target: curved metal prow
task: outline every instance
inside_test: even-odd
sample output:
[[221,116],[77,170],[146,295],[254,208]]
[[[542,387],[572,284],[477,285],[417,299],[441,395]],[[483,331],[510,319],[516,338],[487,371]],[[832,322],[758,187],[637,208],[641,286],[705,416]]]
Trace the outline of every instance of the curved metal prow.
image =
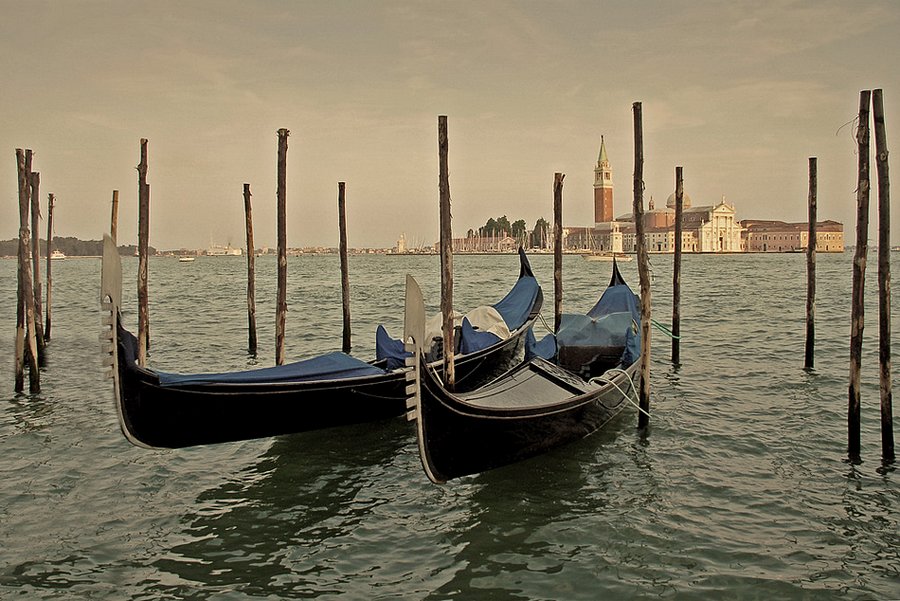
[[406,284],[406,300],[404,326],[404,334],[405,350],[413,355],[406,359],[406,364],[411,368],[407,375],[407,419],[416,422],[416,429],[420,460],[427,476],[432,482],[439,483],[443,482],[431,470],[425,458],[426,453],[424,445],[424,429],[421,417],[421,369],[429,369],[422,360],[422,341],[425,331],[425,313],[423,297],[420,287],[414,277],[407,275]]
[[121,430],[127,439],[134,445],[149,448],[146,444],[139,441],[128,430],[122,407],[122,392],[120,376],[120,359],[118,351],[118,335],[122,290],[122,274],[121,259],[115,243],[109,235],[104,235],[103,246],[100,299],[102,331],[100,335],[101,349],[103,356],[103,364],[109,368],[107,376],[113,380],[117,416]]
[[412,368],[407,374],[407,418],[414,421],[417,417],[420,392],[420,374],[421,364],[420,357],[423,347],[422,340],[425,330],[425,313],[423,296],[420,287],[413,276],[407,274],[406,283],[406,293],[403,337],[406,351],[413,355],[406,358],[406,365]]

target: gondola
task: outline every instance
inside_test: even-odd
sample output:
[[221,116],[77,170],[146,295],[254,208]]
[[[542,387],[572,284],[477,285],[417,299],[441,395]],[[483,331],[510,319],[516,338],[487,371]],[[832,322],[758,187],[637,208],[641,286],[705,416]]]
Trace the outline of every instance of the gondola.
[[[391,341],[379,326],[378,342],[388,348],[384,356],[369,362],[338,352],[276,367],[219,374],[172,374],[141,367],[136,363],[137,338],[121,324],[121,262],[114,242],[105,236],[101,289],[101,308],[104,314],[104,331],[101,337],[113,381],[119,424],[126,438],[135,445],[152,448],[176,448],[273,436],[400,416],[406,409],[405,357],[389,349]],[[540,311],[543,296],[524,253],[520,252],[520,275],[512,290],[492,308],[508,323],[509,336],[501,338],[481,331],[472,332],[468,343],[456,360],[466,386],[476,387],[509,367],[522,353],[524,337]]]
[[[419,358],[410,374],[413,396],[408,403],[408,418],[415,421],[421,462],[428,477],[435,483],[482,472],[534,456],[591,434],[617,415],[626,404],[626,395],[633,395],[641,348],[639,300],[624,281],[614,262],[612,279],[597,304],[585,315],[563,315],[559,330],[539,342],[529,332],[526,361],[484,386],[466,393],[449,391],[443,384],[439,373]],[[410,349],[419,350],[423,309],[421,293],[413,277],[407,276],[407,301],[405,335],[410,341]]]

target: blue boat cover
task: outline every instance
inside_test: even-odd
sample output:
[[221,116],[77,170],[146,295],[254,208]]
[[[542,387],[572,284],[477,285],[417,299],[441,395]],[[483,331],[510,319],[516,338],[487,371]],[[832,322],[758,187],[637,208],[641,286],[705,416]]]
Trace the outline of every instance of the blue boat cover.
[[468,319],[464,317],[462,321],[460,332],[460,353],[465,355],[487,348],[501,341],[500,337],[490,332],[476,330],[471,324]]
[[195,385],[200,384],[253,384],[343,379],[384,374],[385,370],[371,365],[361,360],[341,352],[334,352],[305,360],[279,366],[245,371],[207,374],[175,374],[157,371],[161,386]]
[[[519,248],[520,274],[516,283],[506,296],[493,306],[503,319],[511,333],[524,325],[531,313],[540,291],[540,287],[532,271],[524,250]],[[376,357],[379,361],[386,358],[388,370],[404,366],[404,359],[412,355],[404,350],[403,341],[392,338],[380,324],[376,331]],[[474,329],[469,323],[469,332],[461,334],[460,353],[467,354],[485,348],[500,341],[500,337],[488,332],[481,332]]]
[[412,356],[412,353],[405,351],[403,340],[394,339],[390,337],[383,325],[379,325],[376,330],[376,358],[378,361],[387,360],[387,370],[393,370],[405,366],[405,359]]
[[536,278],[532,275],[522,275],[506,296],[493,306],[503,318],[511,332],[521,327],[527,320],[533,307],[540,288]]
[[622,364],[629,365],[639,357],[641,349],[640,333],[636,325],[640,323],[639,299],[626,284],[612,285],[606,289],[597,303],[586,315],[576,314],[562,314],[559,328],[555,335],[549,334],[538,342],[530,332],[526,339],[526,359],[536,356],[551,360],[555,357],[560,349],[568,347],[595,347],[600,348],[623,347]]
[[555,335],[551,333],[546,335],[539,342],[536,338],[533,332],[533,327],[526,332],[525,341],[525,361],[529,361],[535,357],[539,357],[552,362],[555,360],[558,350]]

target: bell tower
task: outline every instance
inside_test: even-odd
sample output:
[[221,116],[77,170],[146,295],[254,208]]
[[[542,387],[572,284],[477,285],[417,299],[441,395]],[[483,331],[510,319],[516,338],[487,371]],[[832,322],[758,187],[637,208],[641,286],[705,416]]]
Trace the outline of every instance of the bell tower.
[[594,171],[595,175],[594,184],[594,206],[595,224],[610,222],[614,221],[613,210],[613,190],[612,175],[606,151],[604,138],[601,135],[601,145],[597,165]]

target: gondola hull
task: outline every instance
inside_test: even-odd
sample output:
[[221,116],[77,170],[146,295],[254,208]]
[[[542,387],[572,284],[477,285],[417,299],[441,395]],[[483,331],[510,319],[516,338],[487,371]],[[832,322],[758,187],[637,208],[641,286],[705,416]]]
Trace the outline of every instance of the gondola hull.
[[[289,376],[281,367],[224,374],[177,375],[160,373],[137,365],[137,339],[121,324],[121,264],[115,244],[105,236],[101,291],[101,306],[105,313],[103,339],[114,390],[119,424],[126,438],[137,446],[171,448],[227,442],[295,433],[342,425],[380,420],[402,415],[406,408],[408,368],[382,370],[382,364],[368,363],[337,353],[337,363],[352,362],[352,370],[333,377],[335,370],[298,374],[296,367],[328,356],[286,366]],[[523,252],[518,284],[526,282],[524,289],[534,293],[515,306],[522,323],[506,338],[479,350],[456,357],[458,380],[467,388],[478,387],[521,357],[524,338],[537,316],[542,303],[542,294]]]
[[[627,405],[624,394],[632,389],[631,381],[637,372],[637,363],[611,376],[612,383],[591,388],[552,365],[534,361],[519,366],[498,381],[499,386],[488,386],[470,395],[449,393],[441,384],[434,372],[428,368],[422,368],[421,391],[416,418],[422,463],[429,478],[437,482],[478,473],[539,455],[593,433],[618,414]],[[522,387],[540,390],[540,397],[530,403],[522,399]],[[562,398],[554,402],[553,396]]]
[[[381,420],[401,416],[406,408],[406,379],[403,371],[358,378],[296,382],[249,384],[207,384],[174,387],[161,385],[157,374],[136,364],[129,343],[130,334],[119,326],[118,342],[119,411],[121,427],[127,438],[137,445],[149,447],[176,448],[289,434],[343,425]],[[522,338],[521,334],[495,347],[457,360],[457,372],[475,387],[484,381],[497,366],[508,366],[521,356]]]

